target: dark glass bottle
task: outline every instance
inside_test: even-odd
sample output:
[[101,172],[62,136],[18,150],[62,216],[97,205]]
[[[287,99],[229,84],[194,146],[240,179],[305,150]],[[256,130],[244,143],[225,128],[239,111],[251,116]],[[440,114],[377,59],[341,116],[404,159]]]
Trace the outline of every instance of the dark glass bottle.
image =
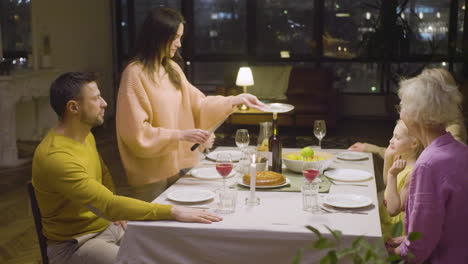
[[271,170],[275,172],[282,173],[282,161],[281,157],[282,153],[282,144],[280,139],[278,135],[277,114],[278,113],[273,113],[273,133],[272,135],[269,139],[269,151],[270,151],[272,155],[272,159]]

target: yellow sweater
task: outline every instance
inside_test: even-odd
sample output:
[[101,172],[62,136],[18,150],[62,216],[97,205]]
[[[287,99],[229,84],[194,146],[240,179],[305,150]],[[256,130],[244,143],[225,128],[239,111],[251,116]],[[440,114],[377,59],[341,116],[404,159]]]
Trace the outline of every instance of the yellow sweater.
[[84,144],[59,134],[52,129],[38,146],[34,155],[32,170],[32,180],[41,214],[44,234],[48,239],[56,241],[65,241],[86,234],[102,231],[109,225],[109,221],[124,220],[154,220],[171,218],[171,205],[164,205],[152,204],[130,198],[115,195],[107,188],[102,183],[111,183],[110,174],[99,156],[92,133],[87,136]]
[[199,157],[197,151],[189,151],[193,143],[180,141],[179,136],[181,130],[198,128],[208,130],[224,119],[236,109],[231,106],[230,97],[214,96],[206,96],[189,83],[180,67],[175,63],[171,63],[182,78],[182,87],[179,91],[170,81],[167,74],[161,78],[154,74],[155,81],[150,80],[139,63],[132,63],[127,66],[122,75],[118,96],[116,114],[116,124],[118,145],[122,161],[130,186],[140,186],[164,180],[176,174],[182,169],[195,166],[198,162]]
[[[399,214],[394,217],[390,216],[386,208],[383,204],[380,204],[379,207],[381,226],[384,241],[392,237],[392,232],[393,226],[399,222],[402,222],[404,228],[404,215],[405,215],[404,211],[400,212]],[[397,189],[398,193],[400,193],[405,183],[406,179],[410,174],[414,166],[406,166],[397,176]],[[402,234],[397,234],[398,237],[405,234],[404,229]],[[387,192],[385,191],[384,200],[387,196]]]

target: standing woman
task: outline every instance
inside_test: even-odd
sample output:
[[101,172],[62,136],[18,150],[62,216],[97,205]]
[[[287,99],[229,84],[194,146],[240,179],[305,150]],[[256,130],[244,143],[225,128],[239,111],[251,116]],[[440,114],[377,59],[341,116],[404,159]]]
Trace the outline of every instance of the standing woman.
[[247,93],[229,97],[217,96],[206,96],[188,82],[179,64],[181,60],[178,50],[181,46],[181,39],[184,29],[184,21],[182,15],[176,11],[168,8],[157,8],[149,12],[140,30],[136,45],[136,55],[123,72],[118,95],[116,123],[118,146],[129,184],[134,187],[134,197],[146,201],[151,201],[178,179],[185,169],[195,166],[199,159],[198,151],[190,151],[191,146],[196,143],[203,145],[210,143],[210,133],[206,131],[235,111],[235,106],[243,104],[259,109],[264,105],[254,96]]
[[[462,97],[457,87],[431,74],[422,74],[414,78],[404,81],[400,85],[399,96],[401,100],[401,110],[400,117],[406,125],[410,134],[418,139],[425,147],[414,166],[408,190],[408,196],[405,211],[405,228],[408,234],[415,232],[421,233],[421,238],[411,242],[406,236],[394,239],[388,244],[389,250],[409,259],[409,263],[421,263],[425,261],[435,264],[442,263],[467,263],[468,257],[468,226],[465,221],[468,217],[467,203],[468,199],[468,147],[454,138],[445,128],[452,120],[461,118],[461,105]],[[409,252],[416,257],[411,258]]]

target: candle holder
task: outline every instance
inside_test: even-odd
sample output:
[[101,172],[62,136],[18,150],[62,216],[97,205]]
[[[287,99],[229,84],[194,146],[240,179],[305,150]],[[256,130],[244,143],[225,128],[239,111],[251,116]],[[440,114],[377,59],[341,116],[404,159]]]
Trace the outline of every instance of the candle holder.
[[246,205],[251,206],[256,206],[260,204],[260,198],[256,196],[256,192],[255,194],[256,188],[256,155],[254,151],[250,156],[251,157],[250,172],[250,190],[249,195],[246,199],[245,201]]

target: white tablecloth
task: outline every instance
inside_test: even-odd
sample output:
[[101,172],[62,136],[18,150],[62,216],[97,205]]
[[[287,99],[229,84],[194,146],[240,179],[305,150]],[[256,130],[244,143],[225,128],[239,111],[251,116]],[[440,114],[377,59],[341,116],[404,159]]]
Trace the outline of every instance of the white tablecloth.
[[[243,263],[290,263],[299,248],[306,248],[301,263],[315,263],[322,257],[325,252],[311,249],[310,245],[317,237],[304,226],[310,225],[318,229],[326,236],[331,236],[325,227],[326,225],[333,229],[342,231],[344,245],[349,244],[357,237],[363,235],[370,243],[381,243],[381,232],[379,218],[375,179],[364,182],[369,187],[355,186],[344,186],[332,185],[329,193],[353,193],[369,196],[373,201],[374,208],[370,209],[367,214],[320,213],[315,215],[308,212],[302,211],[302,198],[300,192],[257,192],[257,196],[261,198],[261,205],[254,207],[245,206],[244,200],[249,195],[249,191],[239,191],[235,214],[223,215],[224,220],[220,222],[211,224],[183,223],[171,221],[147,221],[129,222],[126,232],[119,251],[117,263]],[[220,188],[222,181],[201,180],[188,176],[182,178],[157,198],[154,202],[169,204],[173,203],[166,198],[168,192],[183,188],[205,188],[211,190]],[[372,157],[369,153],[368,160],[356,162],[348,162],[338,161],[333,163],[331,167],[361,169],[374,174]],[[216,207],[212,200],[202,205],[215,209]],[[326,150],[334,153],[339,150]],[[234,178],[230,182],[238,180]]]

